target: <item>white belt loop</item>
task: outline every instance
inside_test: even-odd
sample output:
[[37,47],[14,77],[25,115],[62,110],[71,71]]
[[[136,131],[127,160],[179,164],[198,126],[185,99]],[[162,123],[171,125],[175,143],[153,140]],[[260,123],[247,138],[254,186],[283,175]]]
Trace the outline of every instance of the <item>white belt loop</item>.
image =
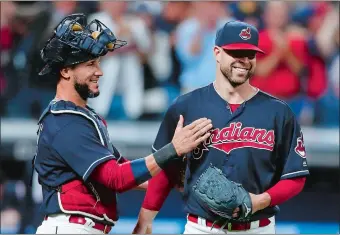
[[84,217],[86,221],[86,223],[84,225],[91,227],[92,227],[96,224],[95,223],[92,219],[85,217]]
[[203,218],[198,216],[198,221],[196,222],[200,225],[206,226],[206,219]]
[[250,230],[251,229],[259,228],[260,220],[256,220],[258,221],[252,221],[250,226]]

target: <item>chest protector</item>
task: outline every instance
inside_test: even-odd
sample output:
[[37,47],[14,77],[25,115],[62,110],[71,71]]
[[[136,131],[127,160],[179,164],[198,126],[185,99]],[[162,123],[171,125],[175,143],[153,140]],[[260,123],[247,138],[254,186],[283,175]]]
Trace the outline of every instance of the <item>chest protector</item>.
[[[109,189],[95,182],[89,180],[85,182],[81,180],[75,179],[56,188],[51,188],[45,185],[39,180],[42,187],[48,190],[56,190],[57,192],[59,207],[62,212],[69,214],[80,214],[108,224],[113,225],[118,218],[116,204],[116,193]],[[118,162],[121,158],[121,156],[116,148],[111,143],[105,122],[100,116],[96,114],[94,110],[89,107],[83,108],[75,105],[74,103],[66,101],[60,101],[52,100],[47,108],[43,112],[38,122],[39,127],[44,118],[50,113],[54,115],[63,114],[68,114],[79,115],[91,122],[96,130],[101,143],[110,150]],[[35,156],[32,163],[34,164]],[[40,127],[38,130],[38,135],[39,133]]]
[[114,155],[120,157],[120,155],[116,148],[112,144],[108,133],[107,128],[104,123],[104,120],[98,115],[97,115],[93,109],[87,106],[86,109],[81,107],[77,106],[71,102],[61,100],[61,101],[52,100],[48,106],[43,112],[39,119],[38,124],[39,126],[42,121],[46,115],[50,113],[55,114],[70,114],[79,115],[85,118],[91,122],[95,128],[102,144],[108,148]]

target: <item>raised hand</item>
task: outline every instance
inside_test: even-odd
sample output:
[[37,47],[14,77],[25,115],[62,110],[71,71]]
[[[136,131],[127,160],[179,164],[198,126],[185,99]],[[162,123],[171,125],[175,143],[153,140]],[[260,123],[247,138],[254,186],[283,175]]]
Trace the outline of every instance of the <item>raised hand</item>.
[[183,127],[184,119],[181,114],[178,122],[172,142],[179,157],[183,155],[190,152],[194,149],[201,143],[207,139],[210,135],[209,131],[213,126],[210,119],[205,118],[201,118],[196,120],[187,126]]

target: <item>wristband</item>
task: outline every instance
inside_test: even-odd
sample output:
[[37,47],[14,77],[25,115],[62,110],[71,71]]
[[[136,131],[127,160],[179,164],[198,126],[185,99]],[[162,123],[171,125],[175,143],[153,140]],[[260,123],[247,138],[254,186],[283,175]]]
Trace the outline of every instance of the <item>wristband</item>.
[[153,157],[154,156],[156,162],[160,168],[164,169],[164,168],[170,160],[177,158],[178,158],[177,152],[176,151],[172,143],[170,143],[153,153]]

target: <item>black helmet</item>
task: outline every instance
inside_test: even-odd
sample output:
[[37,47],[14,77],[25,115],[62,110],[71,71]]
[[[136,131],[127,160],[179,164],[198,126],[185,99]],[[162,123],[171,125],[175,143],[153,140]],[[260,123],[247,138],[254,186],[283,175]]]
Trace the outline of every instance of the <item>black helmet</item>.
[[61,68],[81,63],[105,55],[109,51],[113,51],[127,44],[127,42],[122,40],[118,40],[110,29],[106,27],[103,23],[96,19],[87,24],[87,20],[85,14],[73,14],[64,18],[55,29],[52,37],[48,41],[40,53],[42,59],[46,64],[40,72],[39,75],[44,75]]

